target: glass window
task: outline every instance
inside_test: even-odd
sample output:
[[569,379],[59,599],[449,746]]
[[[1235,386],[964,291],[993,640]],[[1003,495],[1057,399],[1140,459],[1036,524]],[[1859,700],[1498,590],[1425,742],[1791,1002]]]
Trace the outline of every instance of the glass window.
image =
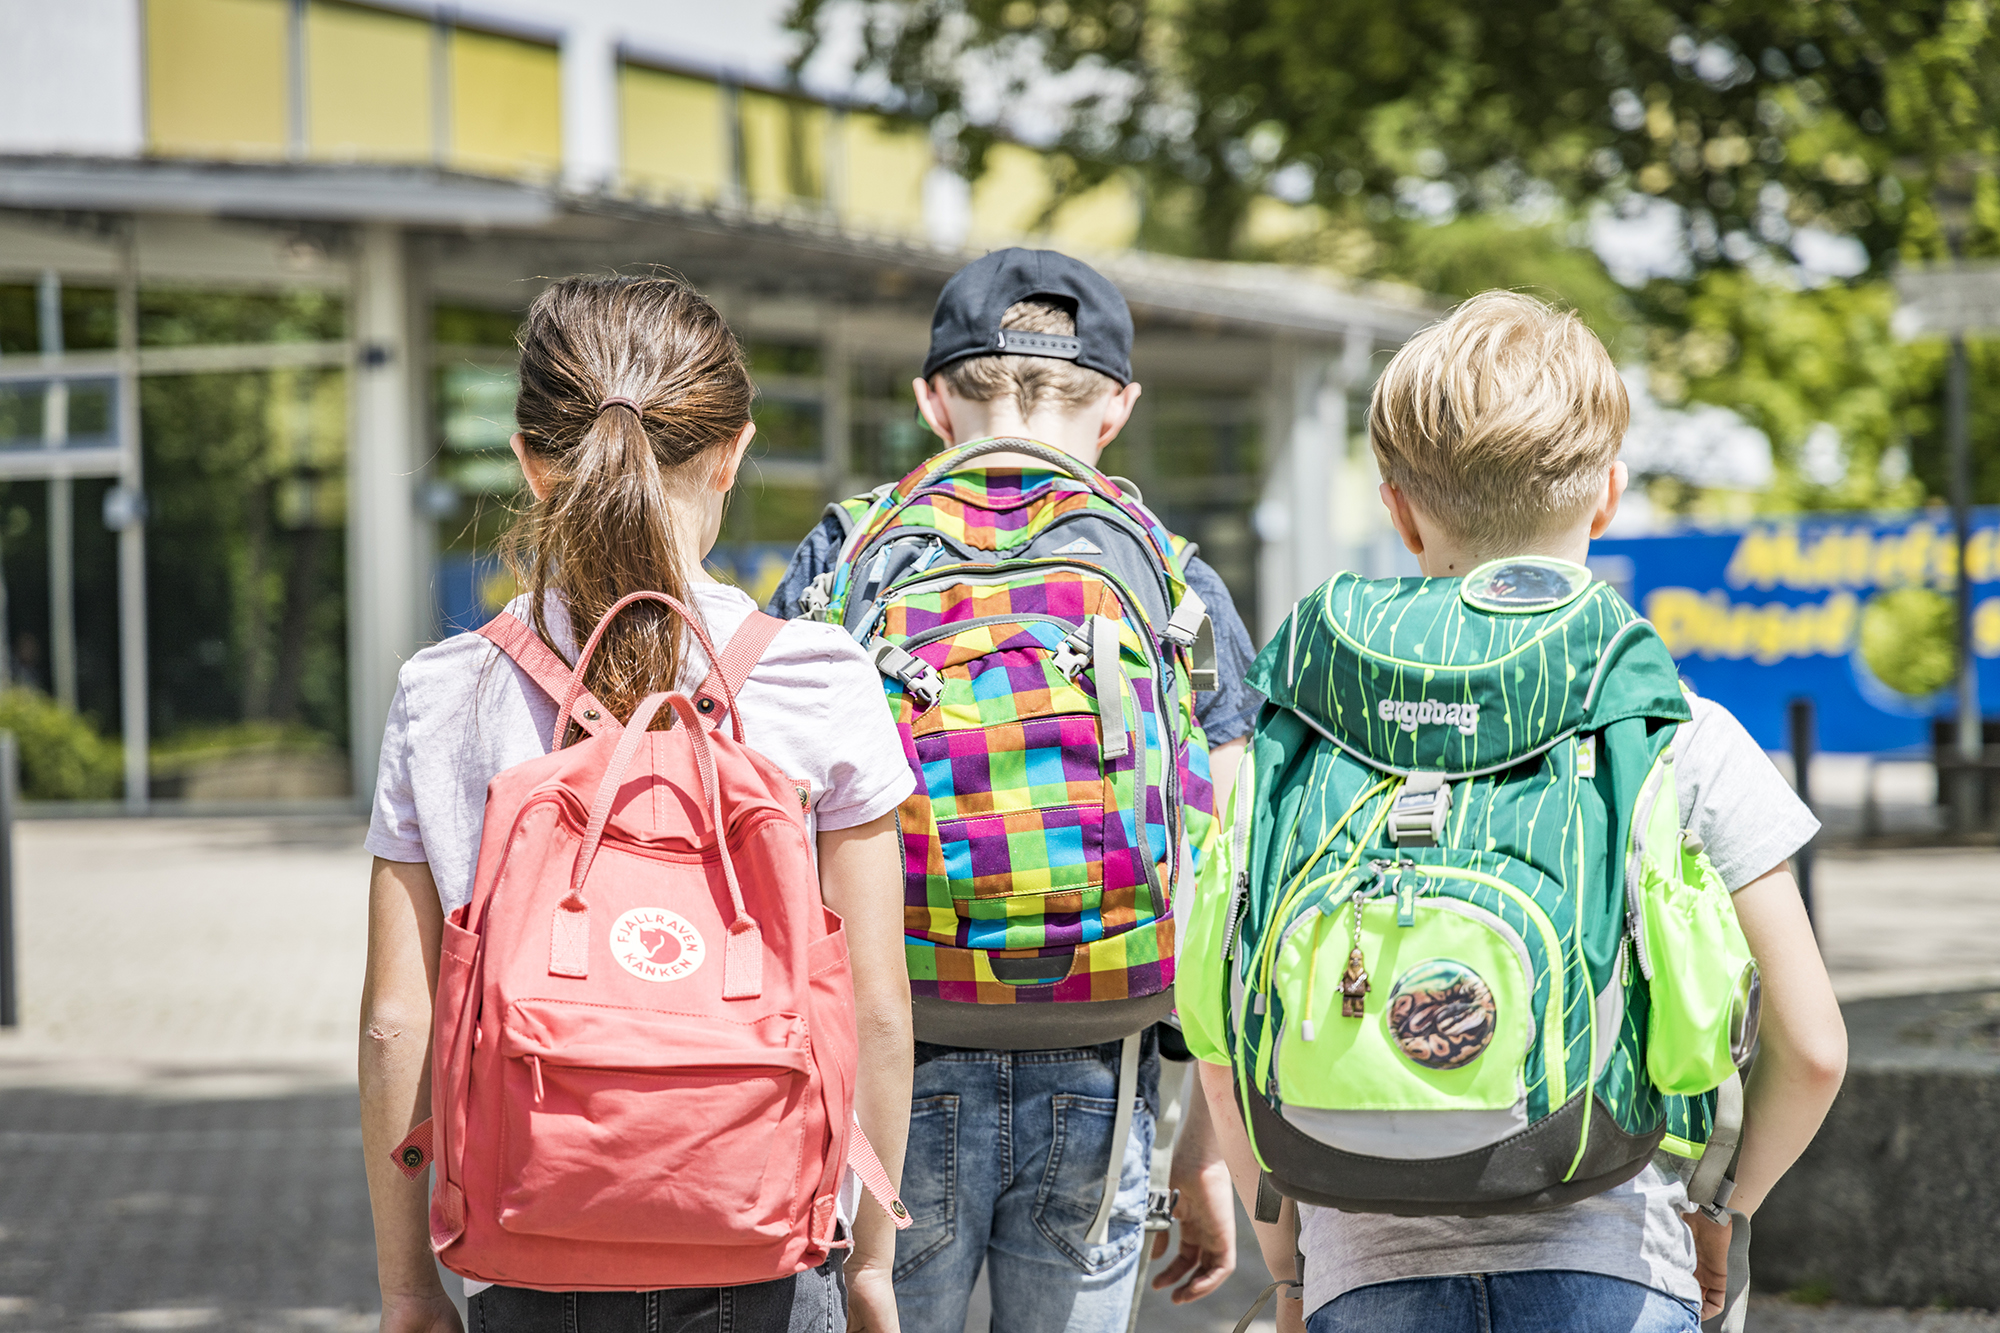
[[[65,286],[61,287],[62,343],[66,351],[91,351],[115,349],[117,341],[116,293],[112,289]],[[0,355],[39,354],[42,349],[38,288],[33,284],[0,284]]]
[[858,478],[868,485],[901,478],[942,445],[916,413],[914,393],[911,386],[917,366],[892,366],[864,363],[855,365],[851,379],[851,408],[853,431],[850,465]]
[[791,460],[812,460],[822,456],[822,405],[818,398],[768,395],[759,397],[753,408],[753,417],[758,429],[751,456]]
[[142,381],[141,417],[149,511],[147,543],[153,794],[156,798],[229,801],[344,798],[349,793],[345,571],[346,375],[340,369],[282,368],[267,371],[158,376]]
[[50,429],[59,415],[62,429],[61,448],[105,448],[115,446],[115,380],[21,381],[0,384],[0,451],[50,448]]
[[[522,492],[522,475],[508,443],[516,428],[513,413],[519,378],[511,362],[460,359],[439,366],[436,380],[437,440],[433,482],[426,496],[436,522],[439,559],[437,582],[439,620],[446,634],[477,628],[504,606],[517,589],[494,551],[514,517],[515,505]],[[510,347],[518,317],[510,313],[439,309],[437,322],[441,337],[449,328],[459,346],[489,345],[502,340]]]
[[822,374],[823,366],[822,348],[816,343],[784,343],[759,341],[747,344],[744,349],[747,363],[753,377],[761,382],[772,377],[816,377]]
[[0,355],[37,354],[41,348],[37,291],[32,284],[0,284]]
[[338,293],[307,289],[273,292],[148,288],[139,293],[139,340],[142,346],[176,346],[339,341],[346,333],[344,300]]
[[433,322],[434,340],[439,346],[496,348],[512,353],[517,350],[516,333],[522,322],[522,311],[499,311],[469,307],[440,305],[434,308]]
[[288,7],[284,0],[148,0],[145,11],[147,127],[151,147],[158,152],[204,156],[272,157],[284,153],[288,138]]

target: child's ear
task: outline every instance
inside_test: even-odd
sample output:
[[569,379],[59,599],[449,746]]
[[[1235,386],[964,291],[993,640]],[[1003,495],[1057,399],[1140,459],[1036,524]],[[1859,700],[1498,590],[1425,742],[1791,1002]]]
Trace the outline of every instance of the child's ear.
[[1425,549],[1425,542],[1413,510],[1405,496],[1391,483],[1384,481],[1379,488],[1379,494],[1390,515],[1392,524],[1406,547],[1414,555],[1422,555]]
[[1590,525],[1590,537],[1594,539],[1603,535],[1616,515],[1622,497],[1629,485],[1629,470],[1623,460],[1613,462],[1608,472],[1604,491],[1600,497]]
[[936,389],[926,379],[919,377],[912,381],[918,412],[928,427],[948,446],[956,444],[953,425],[945,395]]
[[517,431],[510,437],[509,444],[520,466],[531,493],[538,502],[546,497],[548,488],[546,481],[547,464],[538,456],[530,453],[526,448],[524,435]]
[[746,422],[732,443],[727,446],[725,455],[716,468],[710,482],[711,490],[725,494],[734,488],[742,461],[756,433],[755,422]]
[[1128,422],[1142,391],[1140,384],[1135,381],[1109,395],[1104,401],[1103,414],[1100,420],[1096,444],[1100,452],[1114,440]]

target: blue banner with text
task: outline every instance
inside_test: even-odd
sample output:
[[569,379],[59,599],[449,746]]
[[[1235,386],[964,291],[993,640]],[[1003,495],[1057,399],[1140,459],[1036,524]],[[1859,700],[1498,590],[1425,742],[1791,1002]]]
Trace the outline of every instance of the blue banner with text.
[[[1836,752],[1881,752],[1929,745],[1930,720],[1954,709],[1956,548],[1949,516],[1929,513],[1908,516],[1828,515],[1592,543],[1590,564],[1652,621],[1696,692],[1729,708],[1765,748],[1786,748],[1786,704],[1799,695],[1816,700],[1820,748]],[[1966,555],[1973,593],[1973,644],[1983,702],[2000,705],[2000,510],[1978,510]]]

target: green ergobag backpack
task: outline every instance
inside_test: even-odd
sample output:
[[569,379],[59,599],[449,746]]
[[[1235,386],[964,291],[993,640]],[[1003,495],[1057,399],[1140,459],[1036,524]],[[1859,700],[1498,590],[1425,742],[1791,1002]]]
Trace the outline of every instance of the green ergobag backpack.
[[1672,660],[1649,623],[1581,566],[1536,556],[1489,563],[1462,580],[1336,578],[1300,604],[1254,667],[1250,683],[1268,697],[1237,778],[1227,843],[1211,861],[1183,954],[1179,1007],[1192,1044],[1229,1055],[1247,1128],[1270,1187],[1305,1202],[1359,1212],[1475,1216],[1546,1210],[1633,1178],[1659,1150],[1676,1155],[1697,1205],[1725,1204],[1757,1004],[1756,971],[1727,893],[1697,841],[1680,830],[1674,747],[1691,714]]

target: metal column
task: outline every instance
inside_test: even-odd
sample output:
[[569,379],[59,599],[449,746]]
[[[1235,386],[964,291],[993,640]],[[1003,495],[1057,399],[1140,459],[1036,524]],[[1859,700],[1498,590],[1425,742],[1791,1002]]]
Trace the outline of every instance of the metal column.
[[[48,653],[52,694],[72,711],[77,706],[73,515],[73,482],[67,475],[51,475],[46,483],[50,621]],[[53,367],[65,354],[60,277],[51,269],[43,273],[38,288],[38,316],[40,353]],[[59,452],[67,443],[69,388],[67,380],[53,378],[47,386],[44,399],[43,442],[46,449]]]
[[412,406],[419,398],[412,383],[411,308],[405,238],[395,226],[373,223],[361,228],[353,279],[355,361],[352,373],[349,461],[348,584],[350,739],[354,792],[365,799],[375,778],[381,736],[401,663],[416,650],[430,619],[423,605],[426,586],[419,569],[419,520],[415,491],[419,470]]
[[[120,496],[118,534],[118,576],[121,710],[124,751],[125,799],[128,810],[144,811],[149,801],[149,723],[145,524],[139,406],[137,221],[130,219],[123,236],[122,261],[118,291],[117,434],[124,461],[115,496]],[[107,520],[114,506],[107,500]]]
[[1950,484],[1957,562],[1955,584],[1957,681],[1955,749],[1960,762],[1951,791],[1952,830],[1962,836],[1976,830],[1982,819],[1984,776],[1980,766],[1983,751],[1982,720],[1978,691],[1977,662],[1973,652],[1971,580],[1964,564],[1971,524],[1972,487],[1969,442],[1969,367],[1964,335],[1952,336],[1946,383],[1946,428],[1949,450]]

